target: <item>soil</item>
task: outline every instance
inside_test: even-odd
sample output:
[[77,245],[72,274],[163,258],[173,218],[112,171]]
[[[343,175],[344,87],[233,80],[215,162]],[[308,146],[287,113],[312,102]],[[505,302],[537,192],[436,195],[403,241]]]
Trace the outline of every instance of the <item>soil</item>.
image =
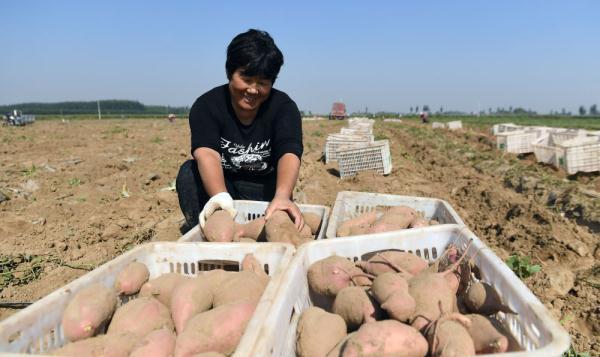
[[[183,219],[173,184],[180,164],[189,158],[189,130],[186,121],[128,120],[40,121],[26,127],[0,127],[0,302],[33,302],[137,244],[149,241],[173,241],[179,238]],[[600,355],[600,238],[600,177],[598,173],[568,176],[562,171],[536,163],[532,156],[519,157],[496,150],[493,136],[479,129],[464,129],[456,131],[436,130],[414,123],[376,123],[375,138],[390,140],[393,168],[388,177],[365,171],[352,178],[340,180],[335,163],[324,164],[322,152],[327,134],[336,132],[347,123],[340,121],[307,121],[303,123],[305,151],[295,197],[298,202],[333,206],[338,191],[348,190],[441,198],[449,202],[473,232],[485,241],[503,261],[513,254],[531,257],[533,263],[543,267],[540,272],[522,280],[569,331],[574,349]],[[0,308],[0,320],[19,310]]]

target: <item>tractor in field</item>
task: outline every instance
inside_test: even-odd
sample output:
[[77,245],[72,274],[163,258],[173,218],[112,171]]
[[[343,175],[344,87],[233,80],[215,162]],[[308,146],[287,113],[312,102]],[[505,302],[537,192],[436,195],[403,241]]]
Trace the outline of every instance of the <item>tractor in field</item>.
[[32,123],[36,120],[34,115],[23,115],[21,111],[19,110],[13,110],[5,115],[4,116],[4,120],[6,125],[15,126],[23,126],[27,124]]
[[329,116],[330,121],[331,120],[341,120],[346,119],[348,115],[347,116],[346,108],[345,104],[341,102],[336,102],[334,103],[333,103],[331,112]]

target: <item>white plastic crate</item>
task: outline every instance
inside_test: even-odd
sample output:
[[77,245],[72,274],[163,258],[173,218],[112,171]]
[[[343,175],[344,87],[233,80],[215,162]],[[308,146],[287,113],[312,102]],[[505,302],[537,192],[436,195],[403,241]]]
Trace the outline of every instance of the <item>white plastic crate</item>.
[[222,268],[229,270],[239,270],[239,266],[245,255],[251,253],[265,266],[271,279],[262,296],[251,319],[234,356],[248,356],[246,348],[253,345],[258,337],[257,333],[264,321],[281,282],[282,274],[288,266],[295,251],[294,247],[287,244],[269,243],[186,243],[163,242],[159,243],[148,243],[137,247],[110,261],[61,288],[21,311],[0,322],[0,352],[44,354],[63,346],[66,342],[61,324],[62,314],[67,305],[77,292],[93,283],[99,283],[109,287],[113,286],[117,275],[125,266],[134,261],[144,263],[150,271],[150,278],[154,278],[165,273],[176,272],[187,275],[194,275],[200,271]]
[[389,142],[388,140],[376,141],[367,145],[361,145],[360,147],[344,148],[339,148],[336,154],[340,176],[342,178],[353,176],[358,172],[370,170],[374,170],[380,174],[386,175],[391,173],[392,166]]
[[461,129],[462,127],[462,122],[460,121],[451,121],[446,123],[448,129],[453,130]]
[[556,153],[557,167],[563,167],[568,174],[574,174],[578,172],[593,172],[600,171],[600,136],[588,136],[586,137],[577,137],[573,139],[567,140],[558,145],[557,144]]
[[432,128],[435,129],[442,129],[446,128],[446,124],[441,122],[432,122]]
[[390,118],[387,119],[383,119],[383,123],[384,122],[401,123],[402,121],[402,119]]
[[344,221],[354,218],[364,213],[372,211],[379,207],[388,207],[406,205],[422,213],[427,220],[435,219],[441,224],[453,224],[464,225],[463,221],[450,204],[443,200],[432,198],[418,197],[376,193],[347,191],[340,191],[337,196],[331,214],[326,233],[326,238],[335,238],[337,229]]
[[332,134],[327,137],[325,145],[325,162],[329,163],[337,160],[337,152],[340,147],[359,146],[370,143],[374,142],[374,136],[371,134],[356,135],[336,134]]
[[526,131],[515,131],[500,133],[496,136],[497,140],[497,148],[506,152],[518,154],[529,153],[533,152],[532,143],[538,138],[539,132],[535,130]]
[[586,137],[586,130],[577,129],[573,130],[572,128],[568,130],[558,131],[550,134],[549,144],[554,146],[562,144],[565,141],[573,139],[579,137]]
[[[259,217],[264,216],[266,208],[268,207],[269,202],[244,200],[234,200],[234,208],[238,211],[234,221],[242,224]],[[315,238],[316,240],[320,239],[324,239],[329,217],[330,210],[327,206],[304,204],[297,204],[301,212],[314,213],[320,216],[322,222],[320,229]],[[177,242],[207,242],[199,226],[197,225],[180,238]]]
[[556,147],[551,145],[550,144],[550,135],[545,135],[535,140],[532,144],[533,151],[537,161],[538,162],[549,164],[554,164],[555,166],[556,160]]
[[296,329],[300,314],[311,305],[326,305],[312,299],[308,286],[307,273],[309,266],[314,262],[335,254],[354,260],[368,258],[375,252],[391,249],[411,252],[431,262],[441,255],[451,243],[463,250],[472,239],[467,256],[473,259],[481,272],[482,280],[492,285],[500,295],[504,303],[518,314],[498,313],[496,316],[513,336],[521,350],[492,356],[531,357],[561,356],[568,349],[570,342],[568,334],[558,321],[554,320],[544,306],[512,271],[481,241],[465,227],[453,225],[435,227],[431,230],[420,229],[386,233],[381,233],[375,236],[358,236],[345,239],[326,240],[307,244],[298,250],[284,276],[275,300],[261,328],[257,342],[249,351],[256,356],[295,356]]
[[503,123],[499,124],[496,124],[492,126],[492,133],[495,135],[499,134],[504,132],[521,130],[523,128],[520,126],[516,125],[513,123]]
[[347,135],[359,135],[372,134],[372,127],[370,126],[366,127],[360,126],[356,127],[350,128],[341,128],[340,130],[340,134]]

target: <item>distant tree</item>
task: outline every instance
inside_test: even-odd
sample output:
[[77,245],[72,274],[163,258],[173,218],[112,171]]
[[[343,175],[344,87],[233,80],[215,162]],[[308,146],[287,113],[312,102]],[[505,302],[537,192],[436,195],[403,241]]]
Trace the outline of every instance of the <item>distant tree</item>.
[[413,111],[413,107],[411,105],[410,109],[410,113],[414,112]]
[[439,110],[440,113],[443,113],[444,110],[442,105]]
[[429,106],[428,105],[424,105],[423,107],[423,111],[428,112],[429,112]]
[[419,112],[419,106],[416,106],[415,109],[415,113]]
[[492,107],[488,108],[488,114],[491,115],[492,113],[492,108],[490,108]]
[[509,112],[513,113],[511,112],[513,112],[513,107],[511,106],[509,106]]
[[567,113],[566,114],[566,110],[567,109],[563,108],[561,110],[561,115],[566,115]]
[[583,116],[586,115],[586,110],[584,106],[582,104],[579,108],[579,115]]
[[598,114],[597,106],[598,105],[594,104],[592,105],[591,105],[589,110],[589,114],[593,116],[597,116]]

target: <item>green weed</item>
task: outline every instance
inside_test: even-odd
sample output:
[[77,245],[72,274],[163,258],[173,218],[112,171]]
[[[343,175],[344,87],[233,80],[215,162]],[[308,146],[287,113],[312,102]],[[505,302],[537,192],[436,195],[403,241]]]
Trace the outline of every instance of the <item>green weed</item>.
[[519,278],[524,279],[529,277],[540,271],[541,271],[541,265],[531,264],[530,257],[526,256],[512,255],[505,261],[508,266]]
[[37,168],[34,163],[33,165],[32,163],[31,167],[27,168],[22,170],[23,175],[27,177],[32,177],[36,174],[38,169]]
[[151,142],[156,144],[160,144],[164,142],[164,139],[160,137],[159,138],[158,136],[153,138],[152,137]]
[[82,183],[81,182],[80,179],[76,178],[70,178],[68,182],[71,187],[78,186]]
[[588,357],[591,355],[587,352],[577,352],[571,344],[570,349],[563,353],[563,357]]

